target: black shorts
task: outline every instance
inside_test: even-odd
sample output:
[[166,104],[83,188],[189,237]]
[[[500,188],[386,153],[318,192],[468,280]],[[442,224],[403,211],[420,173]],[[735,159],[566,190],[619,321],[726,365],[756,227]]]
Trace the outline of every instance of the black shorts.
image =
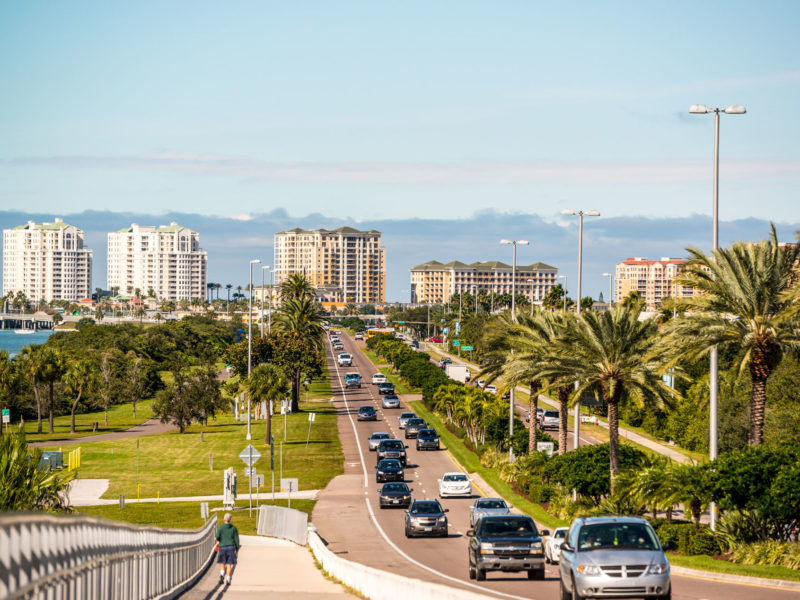
[[219,549],[217,563],[228,565],[226,564],[237,565],[237,555],[235,546],[221,546]]

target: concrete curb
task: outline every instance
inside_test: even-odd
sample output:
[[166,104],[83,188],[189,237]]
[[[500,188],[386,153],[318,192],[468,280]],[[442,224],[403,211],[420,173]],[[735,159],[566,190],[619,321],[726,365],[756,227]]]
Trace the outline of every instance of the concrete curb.
[[800,581],[793,581],[731,574],[700,570],[672,565],[670,567],[672,574],[680,576],[684,576],[728,583],[765,587],[771,587],[791,591],[800,591]]

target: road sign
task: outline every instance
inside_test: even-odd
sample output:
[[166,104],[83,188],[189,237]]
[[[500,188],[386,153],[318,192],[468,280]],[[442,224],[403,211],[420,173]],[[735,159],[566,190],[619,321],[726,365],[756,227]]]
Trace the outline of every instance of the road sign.
[[553,454],[554,450],[554,442],[537,442],[537,451],[547,453],[549,457]]
[[255,462],[257,462],[261,456],[260,452],[254,447],[250,444],[244,449],[240,452],[239,457],[248,467],[252,467]]
[[456,339],[452,340],[452,345],[455,347],[459,347],[461,343],[460,340]]
[[289,492],[289,493],[298,491],[299,482],[298,478],[280,478],[280,488],[282,492]]
[[315,414],[314,412],[310,412],[308,415],[308,419],[310,422],[314,422],[315,420]]
[[256,468],[254,467],[248,467],[244,469],[244,473],[245,477],[250,477],[256,474]]
[[405,324],[405,321],[403,320],[399,321],[396,322],[399,324]]
[[11,423],[10,422],[10,409],[2,409],[2,423],[7,424]]
[[258,474],[254,473],[253,475],[249,477],[250,487],[253,488],[253,487],[258,488],[264,486],[264,474]]
[[462,350],[467,351],[471,351],[473,350],[473,346],[461,346]]

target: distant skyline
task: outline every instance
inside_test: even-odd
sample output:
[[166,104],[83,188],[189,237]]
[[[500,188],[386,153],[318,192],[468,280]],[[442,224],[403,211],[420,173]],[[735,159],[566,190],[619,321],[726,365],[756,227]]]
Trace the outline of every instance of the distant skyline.
[[[559,274],[567,276],[570,296],[575,297],[577,286],[577,218],[558,225],[536,215],[487,211],[471,219],[447,220],[435,219],[378,220],[359,223],[319,214],[296,216],[280,209],[245,220],[187,213],[160,214],[96,212],[50,214],[0,211],[0,229],[7,229],[31,220],[39,222],[59,217],[85,230],[85,244],[94,251],[93,287],[106,287],[107,234],[134,223],[142,225],[166,225],[173,221],[199,232],[202,249],[208,252],[208,276],[210,282],[246,286],[248,282],[248,262],[258,257],[264,265],[273,266],[273,233],[296,227],[333,229],[343,226],[380,230],[387,255],[387,300],[408,302],[410,294],[410,268],[429,260],[470,262],[492,260],[511,263],[511,248],[498,244],[502,238],[527,239],[532,245],[518,247],[518,265],[540,261],[559,269]],[[616,264],[629,257],[686,257],[686,248],[692,244],[706,251],[710,248],[710,218],[701,214],[672,219],[631,217],[587,218],[585,222],[582,296],[608,295],[608,279],[601,275],[613,271]],[[734,221],[723,220],[720,225],[720,243],[725,246],[737,240],[762,240],[769,235],[769,222],[751,218]],[[775,222],[780,241],[795,242],[800,223],[800,218],[793,223]]]
[[[404,241],[417,239],[431,245],[419,260],[507,260],[503,248],[486,246],[493,237],[523,236],[535,242],[519,260],[545,260],[550,242],[567,245],[577,223],[559,213],[566,208],[599,210],[602,216],[586,223],[587,249],[607,261],[624,247],[662,248],[637,255],[682,254],[687,241],[709,248],[712,195],[713,115],[688,115],[690,104],[745,105],[748,114],[721,117],[720,219],[745,237],[764,238],[768,221],[785,224],[784,240],[800,217],[800,124],[799,3],[792,0],[734,1],[711,7],[685,1],[663,3],[577,0],[568,4],[508,0],[383,3],[360,1],[290,3],[264,0],[111,3],[89,0],[69,4],[48,0],[34,3],[0,3],[0,82],[0,211],[67,216],[90,211],[142,214],[118,224],[170,222],[175,214],[226,225],[238,222],[249,236],[264,222],[300,223],[398,227]],[[666,224],[673,238],[641,239],[632,224]],[[267,249],[274,231],[265,229],[260,240],[237,248]],[[413,237],[415,220],[440,235]],[[392,244],[386,236],[391,278],[396,276]],[[409,286],[391,280],[388,290],[397,294]],[[569,245],[556,267],[568,270]],[[235,251],[219,246],[221,261]],[[415,250],[402,246],[398,251],[411,259]]]

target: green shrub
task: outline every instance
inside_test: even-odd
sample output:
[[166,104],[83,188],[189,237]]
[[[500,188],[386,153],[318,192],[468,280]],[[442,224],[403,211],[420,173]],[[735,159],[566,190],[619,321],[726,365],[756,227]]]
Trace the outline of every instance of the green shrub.
[[731,558],[734,563],[756,565],[779,565],[794,569],[800,569],[800,543],[794,542],[780,542],[771,539],[770,541],[739,545],[732,551]]
[[544,504],[545,503],[549,503],[555,494],[555,489],[537,483],[530,483],[528,487],[528,495],[531,501]]
[[695,527],[695,525],[690,523],[668,524],[657,528],[657,533],[662,544],[671,541],[676,543],[678,552],[687,555],[719,555],[725,550],[726,545],[722,537],[714,533],[706,526]]

